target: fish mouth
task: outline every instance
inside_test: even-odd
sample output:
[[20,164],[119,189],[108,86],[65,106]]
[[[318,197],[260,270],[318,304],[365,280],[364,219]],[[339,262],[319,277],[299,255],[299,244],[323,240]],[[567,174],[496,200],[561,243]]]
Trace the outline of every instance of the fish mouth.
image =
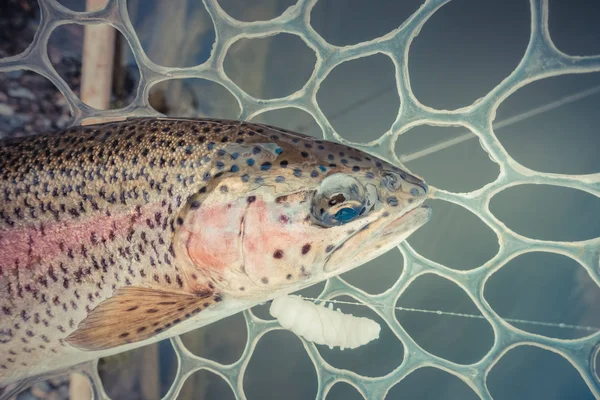
[[[388,251],[402,242],[415,231],[427,222],[431,218],[432,210],[430,206],[421,204],[417,204],[416,206],[390,221],[386,221],[379,226],[373,226],[376,222],[366,226],[354,233],[332,251],[325,260],[324,265],[324,271],[328,274],[335,275],[365,263]],[[346,268],[343,267],[339,264],[346,264],[350,260],[358,260],[358,262]],[[346,251],[342,252],[338,251],[343,249],[347,251],[350,246],[350,254]],[[352,242],[352,246],[346,245]]]
[[399,217],[393,220],[387,225],[382,229],[384,230],[391,225],[411,219],[416,218],[424,219],[423,224],[428,221],[431,217],[432,213],[432,208],[427,205],[421,204],[409,210]]

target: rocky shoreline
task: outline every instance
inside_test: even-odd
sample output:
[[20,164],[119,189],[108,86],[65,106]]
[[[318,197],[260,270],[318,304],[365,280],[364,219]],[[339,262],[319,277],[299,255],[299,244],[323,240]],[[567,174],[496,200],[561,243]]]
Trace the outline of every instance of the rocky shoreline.
[[[8,72],[0,72],[0,138],[27,136],[45,132],[63,129],[69,125],[71,118],[69,107],[63,95],[48,79],[32,71],[21,70]],[[4,0],[0,17],[0,58],[14,56],[24,51],[32,41],[39,23],[39,9],[35,0]],[[47,46],[52,63],[59,74],[74,92],[78,95],[81,82],[81,54],[69,49],[55,47],[52,42]],[[118,92],[122,99],[116,99],[113,91],[113,103],[126,104],[133,100],[138,72],[136,66],[125,66],[119,71],[125,75]],[[69,29],[67,42],[82,42],[83,29]]]

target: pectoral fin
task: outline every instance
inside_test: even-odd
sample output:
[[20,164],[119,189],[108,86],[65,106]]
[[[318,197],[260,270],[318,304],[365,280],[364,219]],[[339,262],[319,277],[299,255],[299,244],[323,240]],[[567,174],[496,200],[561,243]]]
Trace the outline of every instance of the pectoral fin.
[[73,346],[88,351],[107,349],[147,339],[187,319],[220,300],[220,296],[211,292],[200,295],[166,291],[141,287],[127,287],[118,290],[115,295],[101,303],[79,324],[78,329],[69,335],[65,341]]

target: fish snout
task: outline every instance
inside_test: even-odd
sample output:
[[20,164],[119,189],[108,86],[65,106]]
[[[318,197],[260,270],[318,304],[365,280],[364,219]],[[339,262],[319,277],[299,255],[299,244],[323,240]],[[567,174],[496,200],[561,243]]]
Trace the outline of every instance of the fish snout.
[[402,173],[401,176],[404,182],[400,189],[407,193],[413,197],[423,197],[427,196],[429,189],[428,185],[421,179],[407,173]]
[[395,171],[386,171],[382,179],[382,185],[385,190],[392,195],[398,195],[404,198],[422,198],[427,196],[429,188],[427,184],[421,179],[402,170]]

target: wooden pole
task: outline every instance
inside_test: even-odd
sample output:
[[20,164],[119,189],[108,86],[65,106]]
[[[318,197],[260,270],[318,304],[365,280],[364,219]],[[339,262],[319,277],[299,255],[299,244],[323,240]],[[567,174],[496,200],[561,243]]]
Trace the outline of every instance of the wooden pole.
[[[109,108],[111,92],[113,67],[115,36],[116,32],[114,28],[106,24],[84,25],[84,36],[82,60],[81,91],[80,96],[82,101],[95,108],[105,110]],[[71,373],[70,378],[69,397],[73,400],[89,400],[93,396],[86,376],[76,373]],[[86,0],[86,11],[92,11],[99,10],[105,6],[107,0]]]
[[[81,100],[92,107],[103,110],[108,109],[110,105],[110,101],[112,82],[114,53],[115,49],[115,38],[116,32],[114,28],[105,24],[97,24],[93,25],[85,25],[84,30],[84,37],[82,63]],[[87,11],[93,11],[104,7],[106,0],[86,0],[86,7]]]

